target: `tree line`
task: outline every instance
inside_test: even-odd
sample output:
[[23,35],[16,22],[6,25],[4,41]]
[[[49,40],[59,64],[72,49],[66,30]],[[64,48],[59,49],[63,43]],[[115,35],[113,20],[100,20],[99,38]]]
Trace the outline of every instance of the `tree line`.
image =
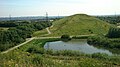
[[0,27],[16,27],[18,25],[14,22],[6,21],[1,21],[0,23]]
[[[42,22],[32,22],[32,23],[25,21],[21,22],[15,22],[17,23],[13,22],[9,22],[5,23],[5,22],[0,23],[0,25],[4,25],[4,27],[10,27],[8,30],[4,31],[0,31],[0,51],[3,51],[18,44],[19,43],[24,42],[26,38],[28,38],[32,37],[33,32],[39,30],[41,30],[45,28],[50,26],[51,24],[50,23]],[[15,24],[15,26],[13,25],[7,25],[10,24]]]
[[98,16],[96,17],[104,21],[108,22],[112,24],[115,24],[120,23],[120,15],[116,16]]

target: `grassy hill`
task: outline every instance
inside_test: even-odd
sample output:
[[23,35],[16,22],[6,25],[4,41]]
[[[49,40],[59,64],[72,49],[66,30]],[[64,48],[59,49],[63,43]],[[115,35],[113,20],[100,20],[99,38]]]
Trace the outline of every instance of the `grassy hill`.
[[60,36],[64,34],[75,35],[80,35],[95,34],[102,34],[100,33],[104,34],[107,33],[108,30],[110,26],[110,24],[99,19],[85,14],[74,14],[76,15],[69,16],[62,19],[58,20],[54,22],[53,21],[53,26],[54,27],[50,28],[50,31],[53,33],[50,35],[55,36]]

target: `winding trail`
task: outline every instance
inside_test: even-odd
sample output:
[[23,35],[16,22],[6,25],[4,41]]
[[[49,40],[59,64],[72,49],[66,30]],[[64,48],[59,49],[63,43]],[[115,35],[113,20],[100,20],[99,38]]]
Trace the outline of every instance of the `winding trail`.
[[49,27],[46,28],[46,29],[49,35],[50,33],[51,35],[50,29],[49,31]]

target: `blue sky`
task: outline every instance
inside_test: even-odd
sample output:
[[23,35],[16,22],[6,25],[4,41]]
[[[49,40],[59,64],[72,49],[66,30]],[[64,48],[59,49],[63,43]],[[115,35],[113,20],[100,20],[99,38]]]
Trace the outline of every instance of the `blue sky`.
[[4,17],[9,16],[10,13],[13,16],[44,16],[47,11],[50,14],[48,15],[54,16],[61,15],[61,16],[77,14],[78,13],[82,13],[90,15],[109,15],[113,14],[117,13],[115,14],[120,14],[120,0],[0,0],[0,17]]

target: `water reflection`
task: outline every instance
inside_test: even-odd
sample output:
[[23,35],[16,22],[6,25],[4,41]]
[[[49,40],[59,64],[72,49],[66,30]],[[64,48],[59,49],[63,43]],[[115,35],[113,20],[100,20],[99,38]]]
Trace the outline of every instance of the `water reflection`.
[[109,50],[103,49],[99,48],[101,49],[99,49],[91,45],[87,44],[87,41],[85,40],[72,40],[68,42],[59,41],[51,42],[47,42],[44,46],[45,49],[49,49],[58,50],[73,50],[82,52],[88,54],[99,53],[97,52],[101,53],[105,53],[109,55],[113,55],[112,54]]

